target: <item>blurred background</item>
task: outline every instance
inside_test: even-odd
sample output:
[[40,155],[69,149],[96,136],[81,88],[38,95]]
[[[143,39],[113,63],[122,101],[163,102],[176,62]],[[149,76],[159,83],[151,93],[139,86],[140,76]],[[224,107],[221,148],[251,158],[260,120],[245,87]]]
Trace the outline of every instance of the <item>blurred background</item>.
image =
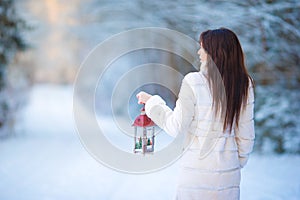
[[[285,168],[296,180],[288,196],[278,196],[283,198],[294,199],[300,196],[299,170],[295,166],[299,166],[300,148],[300,126],[299,122],[300,110],[300,65],[300,23],[299,0],[270,0],[220,1],[214,0],[166,1],[154,0],[150,1],[102,0],[44,0],[40,1],[28,0],[0,0],[0,180],[0,199],[20,199],[20,194],[26,199],[63,199],[76,199],[100,197],[104,199],[126,199],[128,188],[135,187],[134,183],[117,186],[124,187],[115,195],[112,185],[107,189],[99,183],[105,184],[108,178],[103,178],[104,171],[118,180],[128,176],[118,174],[105,169],[100,172],[87,153],[83,149],[76,134],[72,117],[72,93],[74,80],[81,63],[91,50],[98,44],[114,34],[135,28],[150,27],[164,27],[181,32],[198,41],[201,31],[222,27],[231,28],[238,36],[245,53],[248,69],[256,84],[255,120],[256,126],[255,159],[264,167],[272,163],[279,166],[285,162],[295,162]],[[131,54],[127,62],[127,70],[136,65],[151,62],[160,62],[174,66],[183,74],[188,73],[186,61],[167,54],[162,62],[159,51],[145,50]],[[70,176],[73,181],[93,182],[90,190],[85,189],[80,195],[68,196],[67,193],[75,192],[81,185],[71,185]],[[166,193],[162,199],[169,199],[175,187],[167,185],[165,189],[155,188],[161,193]],[[107,79],[107,95],[115,84]],[[64,156],[68,157],[67,162],[72,164],[72,174],[66,165]],[[104,100],[99,107],[105,113],[105,105],[110,102]],[[269,187],[259,195],[275,192]],[[252,185],[243,195],[248,195],[256,186]],[[163,176],[172,176],[174,171],[165,171]],[[55,184],[68,188],[66,192],[57,188]],[[121,74],[113,72],[109,76],[113,79]],[[58,172],[54,165],[60,166],[64,169]],[[175,98],[170,96],[168,100],[171,105]],[[249,167],[248,176],[255,174]],[[30,180],[27,172],[35,173]],[[47,174],[48,172],[56,178],[51,179]],[[66,178],[62,178],[66,172],[70,172]],[[283,186],[279,183],[272,188]],[[271,195],[264,199],[273,199]],[[136,176],[134,181],[141,181]],[[241,186],[248,186],[248,181]],[[143,192],[152,190],[144,188]],[[181,83],[177,79],[174,84]],[[90,163],[88,168],[85,163]],[[17,194],[17,190],[23,191]]]

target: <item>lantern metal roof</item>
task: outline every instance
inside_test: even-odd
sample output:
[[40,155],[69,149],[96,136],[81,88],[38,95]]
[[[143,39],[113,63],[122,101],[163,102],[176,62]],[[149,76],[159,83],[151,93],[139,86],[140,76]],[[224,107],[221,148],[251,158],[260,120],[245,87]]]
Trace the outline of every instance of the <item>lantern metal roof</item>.
[[145,112],[145,108],[143,107],[141,110],[141,114],[138,116],[137,117],[132,125],[133,126],[144,127],[148,127],[155,126],[155,123],[147,116]]

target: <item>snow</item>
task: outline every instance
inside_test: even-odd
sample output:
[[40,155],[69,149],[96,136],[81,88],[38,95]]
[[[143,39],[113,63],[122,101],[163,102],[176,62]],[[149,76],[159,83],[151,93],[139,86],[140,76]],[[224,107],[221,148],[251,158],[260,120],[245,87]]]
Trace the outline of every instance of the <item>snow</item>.
[[[117,172],[102,165],[92,158],[83,147],[75,130],[75,126],[72,114],[72,86],[37,85],[32,88],[28,105],[22,110],[21,117],[22,121],[18,123],[15,134],[8,138],[0,140],[0,199],[7,200],[20,199],[27,200],[70,199],[74,200],[78,199],[110,199],[114,200],[125,199],[172,199],[176,189],[176,181],[178,169],[178,162],[164,169],[154,173],[141,175],[134,175]],[[300,155],[284,155],[268,154],[264,155],[252,154],[248,164],[242,171],[241,194],[241,200],[254,200],[258,199],[271,200],[284,199],[295,200],[300,198]]]
[[[162,1],[158,0],[144,1],[131,1],[125,0],[111,1],[89,0],[85,1],[75,0],[71,4],[48,1],[22,0],[16,2],[18,14],[34,29],[24,33],[25,40],[29,42],[33,48],[24,57],[20,56],[20,61],[15,68],[16,72],[26,77],[30,74],[29,79],[45,82],[45,81],[66,82],[73,81],[77,68],[92,49],[101,42],[119,33],[136,28],[151,27],[158,27],[167,28],[181,32],[198,41],[200,33],[205,30],[222,27],[227,27],[231,29],[237,34],[246,55],[246,60],[249,71],[254,79],[256,87],[256,118],[258,145],[262,151],[296,153],[300,153],[300,126],[298,122],[300,111],[297,103],[300,99],[299,90],[299,55],[300,48],[299,41],[300,33],[299,29],[300,25],[299,14],[300,1],[295,0],[277,1],[258,0],[254,1],[206,1],[202,0],[180,1]],[[143,49],[123,55],[114,60],[106,71],[102,81],[105,86],[102,91],[98,87],[96,98],[102,99],[96,106],[97,110],[109,108],[104,102],[110,101],[101,97],[112,93],[114,88],[125,72],[129,72],[132,68],[142,64],[157,63],[164,64],[173,68],[184,74],[190,71],[187,67],[189,63],[169,53],[152,49]],[[12,85],[22,85],[19,77],[12,79]],[[177,41],[173,48],[185,46],[188,44]],[[92,83],[87,79],[83,90],[88,90]],[[136,41],[144,41],[145,37],[138,37]],[[120,42],[126,47],[132,43]],[[140,78],[145,79],[149,74],[145,73]],[[159,79],[164,75],[153,73]],[[194,67],[200,63],[195,59]],[[157,37],[148,40],[157,40]]]

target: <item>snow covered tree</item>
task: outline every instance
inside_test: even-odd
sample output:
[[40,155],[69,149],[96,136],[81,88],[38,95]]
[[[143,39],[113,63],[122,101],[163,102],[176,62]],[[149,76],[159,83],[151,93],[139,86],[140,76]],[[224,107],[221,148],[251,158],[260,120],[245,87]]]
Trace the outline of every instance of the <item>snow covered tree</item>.
[[[279,153],[287,152],[300,153],[300,128],[298,121],[300,110],[296,103],[300,101],[300,66],[300,30],[300,2],[296,0],[247,0],[243,1],[233,0],[197,0],[181,1],[177,0],[169,1],[154,0],[150,1],[127,1],[123,0],[115,1],[107,1],[93,0],[88,12],[84,16],[91,21],[90,25],[94,31],[96,21],[98,26],[97,37],[101,32],[103,40],[113,33],[117,33],[132,28],[152,26],[159,27],[165,27],[182,32],[198,41],[201,31],[223,27],[231,28],[238,35],[245,53],[249,70],[256,84],[256,102],[255,106],[256,112],[256,149],[275,151]],[[186,64],[177,60],[170,58],[168,63],[163,63],[170,66],[176,63],[180,72],[186,73]]]
[[0,89],[4,88],[5,82],[5,70],[6,66],[9,62],[14,56],[17,51],[26,49],[26,45],[21,34],[21,31],[28,28],[24,21],[18,17],[14,5],[14,0],[2,0],[0,3],[0,59]]
[[8,95],[6,94],[8,93],[5,88],[7,79],[6,77],[7,67],[11,60],[12,61],[16,53],[21,50],[24,50],[27,46],[21,34],[23,29],[24,30],[28,29],[28,27],[25,22],[25,21],[20,18],[17,13],[15,8],[15,4],[14,0],[1,0],[0,3],[0,128],[2,127],[9,117],[10,113],[10,107],[11,107]]

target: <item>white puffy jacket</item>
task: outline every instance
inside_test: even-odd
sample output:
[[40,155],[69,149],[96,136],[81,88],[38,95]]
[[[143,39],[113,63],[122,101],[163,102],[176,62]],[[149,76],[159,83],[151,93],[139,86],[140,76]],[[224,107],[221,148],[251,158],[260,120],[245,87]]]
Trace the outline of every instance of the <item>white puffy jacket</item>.
[[252,151],[255,137],[253,116],[254,104],[254,94],[252,84],[249,89],[247,104],[244,110],[241,111],[238,128],[234,127],[231,133],[227,130],[223,133],[223,124],[222,120],[215,117],[212,110],[212,99],[207,80],[204,75],[204,71],[188,73],[183,79],[176,106],[172,111],[161,97],[157,95],[152,96],[146,103],[145,107],[146,113],[155,123],[169,134],[175,137],[179,134],[185,134],[190,141],[190,145],[181,159],[181,167],[176,198],[179,199],[195,199],[208,200],[215,199],[230,200],[239,199],[240,169],[246,165],[249,155]]

